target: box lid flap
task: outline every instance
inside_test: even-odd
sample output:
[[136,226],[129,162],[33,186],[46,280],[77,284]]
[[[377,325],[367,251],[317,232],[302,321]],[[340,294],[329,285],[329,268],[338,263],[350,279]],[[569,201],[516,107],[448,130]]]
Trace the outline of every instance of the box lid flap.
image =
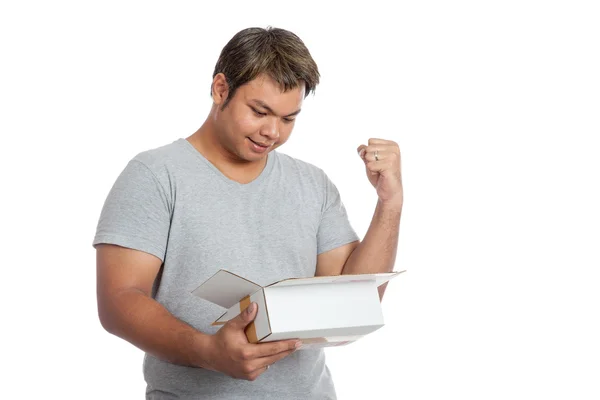
[[324,276],[301,278],[291,278],[276,282],[266,287],[275,287],[318,284],[329,283],[337,283],[350,282],[374,280],[378,286],[386,282],[405,271],[400,271],[396,272],[367,274],[342,275]]
[[357,274],[341,275],[337,281],[336,279],[336,283],[361,281],[374,280],[376,281],[376,286],[379,286],[388,281],[392,279],[401,273],[405,272],[405,270],[401,271],[385,273],[365,274]]
[[336,281],[340,276],[317,276],[319,277],[295,278],[289,278],[279,281],[273,283],[265,287],[275,287],[288,286],[310,284],[331,283]]
[[243,298],[254,293],[262,288],[261,286],[226,270],[221,269],[192,292],[192,294],[225,308],[229,309]]

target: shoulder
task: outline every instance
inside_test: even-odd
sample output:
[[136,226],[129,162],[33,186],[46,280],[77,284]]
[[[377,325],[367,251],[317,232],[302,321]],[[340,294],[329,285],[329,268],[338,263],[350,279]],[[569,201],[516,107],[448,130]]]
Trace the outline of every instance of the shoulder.
[[171,184],[175,169],[177,166],[177,160],[182,158],[182,154],[185,150],[182,145],[181,138],[168,144],[153,148],[141,151],[129,160],[129,168],[134,168],[138,173],[156,181],[165,193],[170,194],[171,190]]
[[154,172],[157,172],[164,168],[168,168],[174,161],[181,157],[182,147],[180,142],[181,138],[168,144],[142,151],[135,155],[132,160],[145,165],[149,169]]
[[185,139],[180,138],[162,146],[149,149],[140,152],[133,157],[131,161],[141,163],[163,183],[171,177],[175,169],[181,166],[183,160],[189,156],[189,152],[184,143]]

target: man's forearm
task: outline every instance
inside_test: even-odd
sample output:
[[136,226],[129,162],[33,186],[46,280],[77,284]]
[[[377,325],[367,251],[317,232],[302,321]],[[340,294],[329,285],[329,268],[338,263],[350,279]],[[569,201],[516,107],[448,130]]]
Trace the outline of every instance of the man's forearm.
[[[386,205],[378,201],[370,226],[363,240],[360,244],[352,253],[346,262],[341,274],[361,274],[370,273],[391,272],[394,266],[397,252],[399,233],[399,229],[402,207],[402,202]],[[382,299],[387,283],[382,285],[378,288],[380,299]]]
[[134,290],[130,290],[122,292],[115,296],[109,310],[104,310],[100,314],[102,324],[107,331],[130,342],[142,350],[156,357],[178,365],[197,367],[203,367],[205,363],[206,351],[208,347],[209,335],[200,332],[176,318],[162,305],[140,291]]

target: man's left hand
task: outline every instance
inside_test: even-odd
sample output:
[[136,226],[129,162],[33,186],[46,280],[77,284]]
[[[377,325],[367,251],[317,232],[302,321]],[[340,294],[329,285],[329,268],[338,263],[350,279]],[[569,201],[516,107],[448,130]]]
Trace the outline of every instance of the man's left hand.
[[401,159],[399,146],[396,142],[382,139],[372,138],[368,140],[368,145],[361,145],[356,149],[365,164],[368,179],[375,188],[380,201],[386,205],[401,207],[403,200],[403,189],[401,175],[400,163]]

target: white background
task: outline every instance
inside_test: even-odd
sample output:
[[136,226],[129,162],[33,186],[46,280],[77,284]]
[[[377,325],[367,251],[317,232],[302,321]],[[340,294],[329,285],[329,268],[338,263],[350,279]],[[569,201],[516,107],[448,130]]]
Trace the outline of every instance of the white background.
[[383,304],[386,327],[348,347],[326,351],[340,399],[600,399],[600,213],[598,140],[600,131],[600,15],[592,1],[514,1],[461,1],[367,2],[363,4],[287,2],[2,2],[0,9],[0,112],[2,195],[2,330],[3,398],[126,399],[143,398],[142,352],[102,330],[97,318],[95,299],[95,253],[91,245],[102,204],[119,172],[136,153],[191,135],[201,124],[209,111],[212,70],[222,47],[239,30],[252,26],[285,28],[299,34],[318,63],[322,77],[315,96],[307,98],[292,137],[281,151],[318,165],[326,171],[339,188],[353,225],[361,237],[366,231],[377,199],[354,149],[373,136],[397,141],[401,149],[405,197],[396,270],[409,270],[390,283]]

